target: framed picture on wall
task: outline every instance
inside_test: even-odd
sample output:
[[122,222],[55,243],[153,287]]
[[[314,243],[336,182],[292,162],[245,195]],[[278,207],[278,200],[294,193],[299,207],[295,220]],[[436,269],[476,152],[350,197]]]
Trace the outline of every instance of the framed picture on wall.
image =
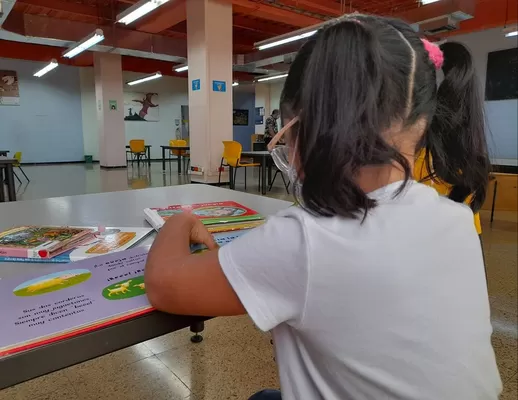
[[517,99],[518,97],[518,47],[505,50],[496,51],[488,53],[486,79],[486,91],[485,96],[487,101]]
[[248,126],[249,122],[249,111],[246,109],[234,109],[233,112],[233,125],[236,126]]
[[127,121],[153,122],[157,122],[160,120],[159,115],[159,108],[158,93],[146,93],[124,92],[124,120]]
[[262,125],[264,122],[264,117],[265,111],[264,107],[256,107],[255,110],[255,125]]
[[20,105],[20,98],[17,73],[18,72],[9,70],[0,70],[0,105],[13,105],[15,106]]

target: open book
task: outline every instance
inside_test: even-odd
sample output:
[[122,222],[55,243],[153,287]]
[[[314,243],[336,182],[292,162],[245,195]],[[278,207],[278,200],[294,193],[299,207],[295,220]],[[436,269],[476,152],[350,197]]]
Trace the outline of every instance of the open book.
[[[154,231],[149,228],[136,228],[114,227],[99,228],[93,227],[38,227],[34,226],[16,228],[0,233],[0,262],[30,262],[67,263],[119,251],[132,247]],[[51,243],[57,241],[60,237],[75,231],[86,232],[86,235],[80,236],[81,240],[72,240],[68,242],[63,242],[59,250],[52,253],[45,257],[34,257],[39,249],[45,248]],[[27,257],[25,253],[29,253],[33,257]]]
[[159,230],[163,225],[171,216],[185,212],[190,213],[199,218],[202,223],[212,228],[211,232],[238,230],[252,228],[262,224],[264,217],[257,212],[238,203],[231,201],[217,202],[186,205],[176,205],[160,208],[148,208],[144,209],[145,218],[155,230]]

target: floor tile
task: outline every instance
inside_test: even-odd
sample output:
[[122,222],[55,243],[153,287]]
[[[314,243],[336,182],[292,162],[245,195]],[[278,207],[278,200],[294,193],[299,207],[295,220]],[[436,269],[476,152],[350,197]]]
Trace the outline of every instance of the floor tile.
[[504,383],[504,387],[500,400],[514,400],[518,399],[518,375],[514,375],[511,379]]
[[97,379],[107,374],[111,374],[112,373],[122,366],[127,365],[146,358],[152,356],[152,352],[143,344],[138,344],[106,355],[71,367],[64,370],[67,376],[72,383],[83,380],[87,374],[92,379]]
[[64,371],[59,371],[40,377],[0,391],[0,400],[18,400],[35,399],[40,397],[45,398],[51,398],[50,395],[57,393],[63,393],[67,391],[71,388],[71,384]]
[[191,393],[187,387],[159,360],[154,356],[129,364],[121,366],[109,373],[93,376],[89,373],[85,373],[82,380],[75,382],[75,388],[81,400],[114,399],[163,400],[172,400],[183,399],[189,396]]
[[144,342],[144,345],[154,354],[159,354],[168,350],[174,349],[183,346],[191,344],[190,338],[193,335],[188,328],[170,333]]
[[502,381],[505,382],[507,381],[518,372],[518,351],[516,339],[511,337],[500,334],[492,336],[492,342],[495,353],[498,366]]

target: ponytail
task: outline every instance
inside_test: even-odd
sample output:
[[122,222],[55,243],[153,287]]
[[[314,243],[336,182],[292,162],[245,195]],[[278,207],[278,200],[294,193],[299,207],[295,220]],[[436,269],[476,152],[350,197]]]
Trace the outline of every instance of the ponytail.
[[448,197],[457,202],[464,202],[471,195],[470,205],[473,211],[477,212],[481,207],[485,199],[490,165],[484,126],[484,117],[482,99],[478,81],[473,64],[471,54],[463,44],[450,42],[440,45],[444,55],[444,64],[442,68],[445,78],[438,88],[436,112],[424,137],[424,146],[426,150],[425,161],[428,171],[433,171],[432,177],[450,184],[452,188]]

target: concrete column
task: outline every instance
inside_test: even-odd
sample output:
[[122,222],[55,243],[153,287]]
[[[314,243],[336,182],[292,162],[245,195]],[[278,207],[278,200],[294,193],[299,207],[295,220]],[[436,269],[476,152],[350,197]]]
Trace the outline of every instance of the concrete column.
[[94,52],[95,93],[98,127],[100,163],[101,167],[111,168],[126,167],[126,144],[124,118],[123,83],[121,61],[121,55]]
[[[201,168],[202,173],[193,173],[191,180],[195,182],[214,183],[218,181],[219,166],[223,149],[222,140],[232,140],[233,136],[232,111],[232,3],[221,3],[215,0],[188,0],[187,5],[187,19],[189,82],[189,110],[190,132],[191,166]],[[229,182],[226,175],[221,177],[223,182]]]

